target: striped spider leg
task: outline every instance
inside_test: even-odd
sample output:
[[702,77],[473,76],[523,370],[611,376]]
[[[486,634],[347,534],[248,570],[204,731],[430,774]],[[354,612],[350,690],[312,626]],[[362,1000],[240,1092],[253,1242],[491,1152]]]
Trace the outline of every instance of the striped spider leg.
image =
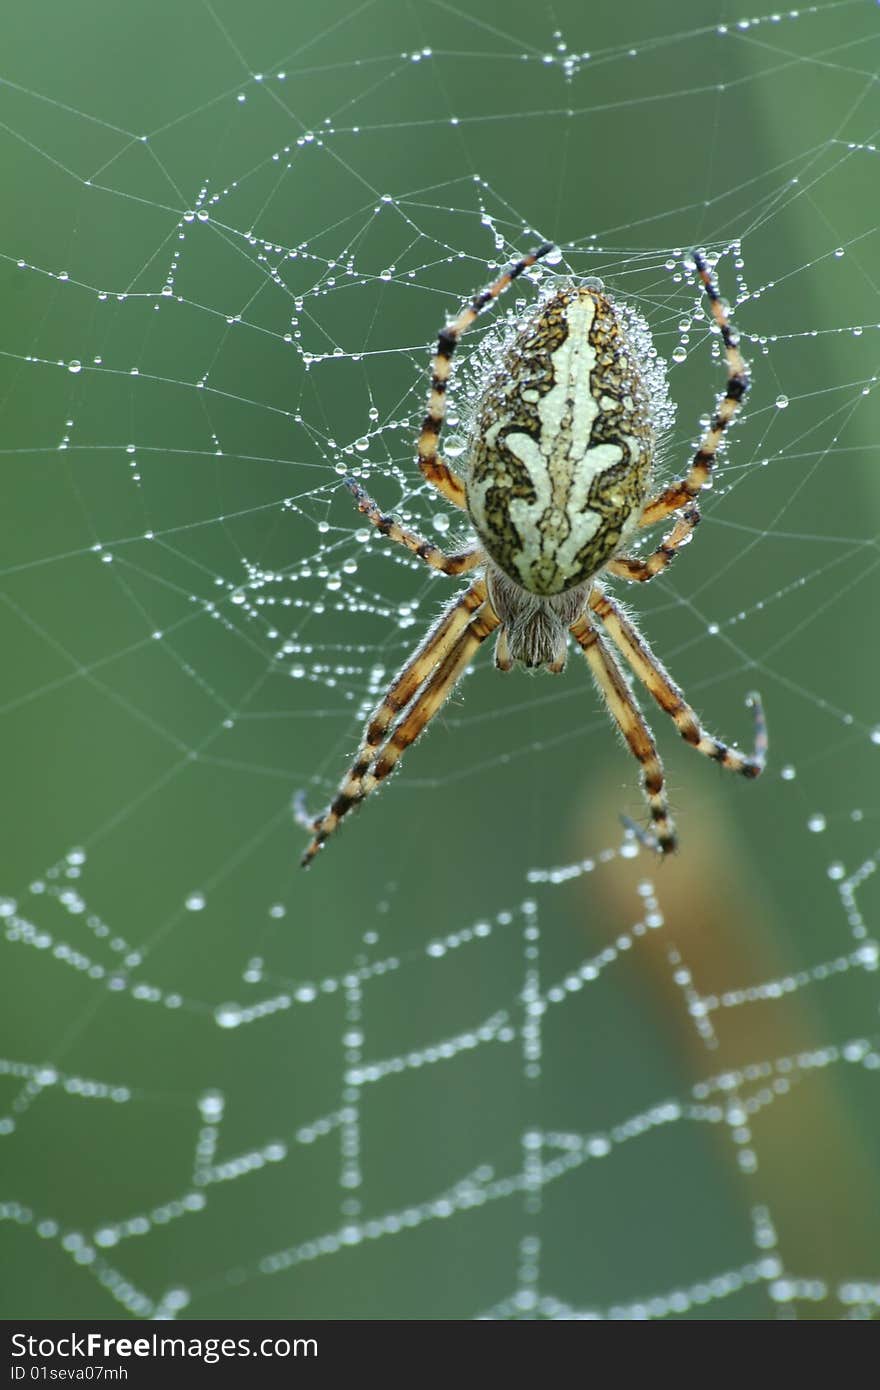
[[444,703],[483,640],[498,626],[498,619],[486,597],[486,581],[478,579],[450,602],[433,628],[399,672],[366,723],[360,747],[331,804],[323,814],[312,820],[297,803],[296,820],[312,833],[312,837],[300,863],[307,867],[350,809],[360,804],[394,768],[402,754],[418,737]]
[[417,444],[418,464],[426,480],[452,504],[463,510],[467,510],[466,485],[463,479],[451,469],[437,452],[438,443],[445,417],[445,402],[453,355],[462,335],[487,305],[497,298],[513,281],[553,250],[553,243],[545,243],[512,265],[488,288],[475,297],[467,307],[441,330],[433,362],[428,408]]
[[[703,728],[696,714],[653,651],[621,609],[599,586],[595,584],[590,595],[590,609],[600,619],[603,629],[634,674],[663,711],[672,719],[685,742],[723,767],[751,779],[758,777],[765,768],[768,745],[767,727],[762,702],[756,691],[746,696],[753,713],[754,739],[752,752],[748,756],[730,747]],[[675,831],[663,790],[663,770],[650,731],[616,662],[606,650],[605,665],[613,668],[613,675],[607,679],[596,673],[597,657],[591,660],[594,675],[605,693],[609,708],[633,753],[642,764],[644,788],[653,823],[653,832],[647,835],[636,832],[644,844],[667,854],[676,848]],[[625,689],[612,697],[607,690],[608,679],[616,679]],[[581,634],[572,630],[590,659]]]
[[693,457],[688,474],[672,483],[644,506],[639,523],[641,527],[650,526],[692,502],[709,482],[718,448],[725,433],[749,390],[750,382],[749,373],[740,351],[738,334],[730,325],[726,311],[707,263],[700,252],[694,252],[693,261],[709,301],[711,312],[721,336],[727,365],[728,376],[725,391]]
[[653,736],[635,700],[631,689],[606,643],[585,614],[571,626],[571,632],[583,651],[595,682],[605,700],[608,710],[642,769],[642,787],[650,812],[653,825],[653,838],[643,837],[652,847],[663,853],[671,853],[677,845],[675,829],[664,787],[664,771]]

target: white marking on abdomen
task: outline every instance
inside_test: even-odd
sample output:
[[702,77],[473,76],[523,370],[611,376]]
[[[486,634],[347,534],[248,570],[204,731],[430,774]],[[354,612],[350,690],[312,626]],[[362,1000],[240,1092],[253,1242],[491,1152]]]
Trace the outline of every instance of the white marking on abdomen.
[[[619,444],[604,443],[588,448],[594,424],[603,407],[591,392],[591,375],[596,365],[596,354],[589,337],[597,308],[591,295],[574,298],[566,308],[568,335],[551,356],[554,384],[538,401],[539,441],[519,431],[506,434],[503,447],[521,463],[535,491],[535,501],[510,496],[506,507],[521,541],[514,561],[520,580],[528,589],[531,570],[540,561],[552,564],[564,578],[574,575],[576,557],[598,531],[602,519],[595,511],[585,510],[589,492],[596,479],[625,456]],[[469,503],[476,522],[484,521],[486,492],[492,487],[504,483],[505,468],[501,463],[493,475],[469,489]],[[489,451],[497,447],[497,436],[511,421],[499,415],[484,439]],[[527,384],[520,393],[523,400],[533,401],[537,393]],[[619,409],[618,402],[605,399],[608,405]]]

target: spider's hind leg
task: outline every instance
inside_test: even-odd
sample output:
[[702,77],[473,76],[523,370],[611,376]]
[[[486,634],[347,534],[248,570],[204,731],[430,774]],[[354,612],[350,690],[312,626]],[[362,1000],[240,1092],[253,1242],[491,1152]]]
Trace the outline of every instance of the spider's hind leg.
[[552,243],[545,243],[513,264],[488,288],[480,293],[440,332],[433,361],[428,406],[417,445],[418,464],[427,481],[451,503],[461,509],[466,509],[466,492],[464,480],[449,467],[437,451],[446,411],[446,395],[454,352],[462,335],[483,309],[503,292],[509,284],[553,249]]
[[710,423],[700,442],[687,474],[670,484],[664,491],[647,503],[642,512],[640,527],[652,525],[691,502],[709,482],[719,446],[749,389],[749,373],[739,348],[739,336],[729,321],[728,313],[722,301],[713,276],[702,254],[695,251],[693,258],[697,273],[703,285],[714,321],[723,342],[728,375],[724,394],[718,402]]

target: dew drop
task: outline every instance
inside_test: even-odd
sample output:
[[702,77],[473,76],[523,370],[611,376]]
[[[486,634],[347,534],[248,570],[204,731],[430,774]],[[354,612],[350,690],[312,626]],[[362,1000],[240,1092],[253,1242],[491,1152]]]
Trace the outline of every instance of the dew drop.
[[826,828],[826,817],[821,813],[815,813],[807,820],[807,828],[814,833],[822,833]]
[[75,359],[68,362],[68,371],[73,374],[79,374],[82,370],[82,365],[81,361]]
[[239,1004],[230,1002],[219,1005],[214,1012],[214,1020],[219,1027],[229,1029],[239,1026],[242,1021],[242,1010]]
[[202,1119],[207,1123],[214,1123],[222,1119],[225,1106],[225,1098],[222,1092],[215,1090],[209,1090],[202,1093],[197,1100],[198,1108]]
[[880,725],[876,725],[871,729],[869,737],[872,744],[880,746]]
[[672,360],[677,363],[683,363],[687,357],[687,351],[685,347],[679,344],[673,351],[671,355]]
[[452,458],[458,458],[464,453],[465,447],[465,441],[461,436],[453,434],[446,437],[444,452],[447,457]]
[[776,407],[781,410],[787,408],[789,404],[789,400],[788,396],[784,394],[781,394],[776,397],[775,403]]

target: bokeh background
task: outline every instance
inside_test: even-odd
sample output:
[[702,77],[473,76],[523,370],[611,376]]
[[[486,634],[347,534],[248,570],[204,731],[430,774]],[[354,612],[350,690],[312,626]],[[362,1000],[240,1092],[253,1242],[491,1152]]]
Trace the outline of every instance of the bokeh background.
[[[556,1316],[870,1317],[880,1302],[880,1130],[876,947],[880,711],[878,647],[878,6],[853,0],[756,17],[731,3],[341,3],[50,3],[5,15],[0,101],[2,723],[3,779],[0,1119],[3,1316],[391,1317]],[[321,808],[355,747],[362,718],[449,588],[363,530],[339,477],[358,468],[382,503],[452,545],[461,522],[421,486],[411,458],[436,328],[503,263],[544,237],[561,245],[565,271],[595,275],[641,307],[670,366],[678,417],[662,466],[669,477],[685,461],[724,376],[683,257],[694,244],[713,250],[755,377],[694,542],[668,576],[632,596],[651,641],[715,732],[748,742],[747,691],[762,690],[772,734],[767,777],[749,785],[696,758],[653,711],[683,845],[676,862],[659,865],[623,837],[619,815],[643,816],[636,775],[575,658],[562,678],[497,675],[487,652],[396,778],[303,875],[292,793]]]

